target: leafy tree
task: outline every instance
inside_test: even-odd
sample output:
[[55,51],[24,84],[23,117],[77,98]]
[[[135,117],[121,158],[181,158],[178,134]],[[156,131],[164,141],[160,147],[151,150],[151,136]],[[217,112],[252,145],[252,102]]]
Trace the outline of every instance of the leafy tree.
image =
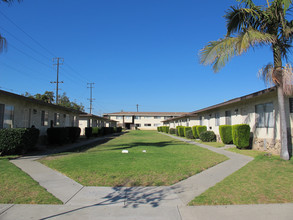
[[[76,109],[74,110],[84,111],[84,106],[81,104],[83,103],[78,104],[75,102],[70,101],[69,97],[65,95],[67,94],[65,92],[60,96],[59,94],[59,101],[58,105],[63,106],[69,108]],[[24,96],[31,98],[35,98],[36,99],[41,100],[48,103],[53,103],[55,98],[54,92],[49,91],[45,91],[45,93],[43,94],[38,93],[34,95],[29,94],[31,93],[25,92]]]
[[[3,52],[7,47],[7,42],[5,38],[0,34],[0,52]],[[0,0],[0,3],[5,3],[10,4],[15,0]],[[21,0],[18,0],[19,3]]]
[[260,76],[264,79],[266,83],[275,85],[277,87],[280,119],[281,149],[281,158],[289,160],[287,133],[287,127],[285,115],[284,96],[292,93],[292,68],[289,64],[283,65],[284,59],[286,62],[292,45],[293,27],[293,21],[288,20],[287,12],[292,3],[292,0],[280,0],[266,1],[265,5],[259,6],[255,5],[252,0],[237,0],[241,3],[237,7],[231,6],[225,16],[227,23],[227,35],[222,39],[210,42],[200,51],[200,63],[207,65],[213,65],[214,72],[218,72],[232,57],[240,55],[248,51],[249,48],[253,48],[257,46],[271,46],[273,57],[273,64],[270,63],[260,70]]

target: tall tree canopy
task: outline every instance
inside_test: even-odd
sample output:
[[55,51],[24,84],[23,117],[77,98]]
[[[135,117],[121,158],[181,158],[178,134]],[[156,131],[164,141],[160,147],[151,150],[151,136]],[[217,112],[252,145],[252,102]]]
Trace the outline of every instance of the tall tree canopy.
[[[70,101],[69,97],[65,95],[67,94],[65,92],[60,96],[59,94],[59,101],[58,105],[63,106],[69,108],[76,109],[74,110],[84,111],[84,106],[81,104],[83,103],[78,104],[74,101]],[[55,99],[55,97],[54,92],[50,91],[46,91],[44,94],[40,94],[38,93],[34,95],[31,95],[31,94],[27,92],[23,95],[30,98],[34,98],[40,100],[41,100],[48,103],[53,103]]]
[[257,5],[251,0],[237,0],[241,3],[237,7],[231,6],[225,16],[227,23],[227,33],[225,37],[216,41],[209,42],[200,52],[200,63],[207,65],[212,65],[215,72],[218,72],[232,57],[240,55],[248,51],[249,48],[253,48],[259,46],[268,46],[272,49],[273,63],[266,64],[260,71],[260,76],[264,79],[266,83],[276,85],[278,90],[278,96],[281,133],[281,157],[289,160],[286,117],[285,119],[284,95],[291,95],[293,90],[292,83],[292,66],[288,63],[283,67],[283,61],[288,62],[288,55],[292,46],[293,26],[293,21],[288,19],[287,12],[292,4],[292,0],[274,0],[272,1],[266,0],[263,5]]

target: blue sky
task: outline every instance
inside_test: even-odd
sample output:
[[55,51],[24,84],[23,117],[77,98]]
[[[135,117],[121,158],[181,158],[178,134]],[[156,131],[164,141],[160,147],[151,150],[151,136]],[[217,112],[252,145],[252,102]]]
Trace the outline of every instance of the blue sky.
[[189,112],[257,91],[266,88],[263,82],[257,78],[258,70],[264,65],[272,61],[272,55],[269,48],[262,48],[250,51],[246,54],[234,58],[217,74],[213,73],[211,67],[199,64],[198,52],[210,41],[222,38],[225,34],[225,21],[223,17],[229,6],[238,4],[233,0],[218,1],[170,0],[88,0],[82,1],[56,0],[24,0],[19,4],[14,2],[11,6],[0,3],[0,33],[8,40],[8,50],[0,55],[0,89],[20,94],[27,92],[33,94],[54,91],[56,85],[49,82],[56,81],[56,69],[53,65],[53,57],[64,57],[64,63],[60,68],[60,81],[65,81],[60,86],[60,93],[66,92],[70,99],[83,104],[88,112],[90,91],[87,87],[87,83],[94,82],[93,96],[95,100],[93,104],[93,114],[99,114],[120,111],[136,111],[136,104],[140,104],[139,111],[172,111]]

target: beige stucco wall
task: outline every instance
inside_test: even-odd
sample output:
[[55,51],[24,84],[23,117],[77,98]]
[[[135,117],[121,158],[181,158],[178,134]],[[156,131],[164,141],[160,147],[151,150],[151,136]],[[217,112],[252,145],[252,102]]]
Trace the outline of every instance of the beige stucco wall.
[[[189,126],[200,125],[200,115],[203,119],[203,125],[207,126],[208,130],[213,130],[219,138],[219,126],[216,126],[216,122],[215,113],[219,113],[220,117],[220,125],[224,125],[226,122],[225,111],[231,111],[231,124],[249,124],[253,135],[253,148],[258,150],[267,151],[276,154],[280,154],[280,124],[278,107],[277,92],[275,91],[260,96],[221,107],[203,112],[199,113],[196,117],[189,117],[189,123],[185,118],[170,121],[165,125],[169,125],[172,129],[179,125],[186,126],[187,122],[188,122]],[[264,104],[267,103],[273,103],[274,108],[273,112],[274,118],[274,126],[271,128],[260,128],[256,127],[256,119],[255,106],[259,104]],[[287,118],[287,125],[289,132],[293,133],[292,125],[293,119],[293,114],[289,114],[289,97],[285,97],[285,107]]]
[[[14,106],[13,128],[19,128],[30,127],[33,125],[40,130],[40,136],[45,135],[47,130],[50,126],[50,120],[54,121],[54,113],[60,113],[60,124],[57,126],[53,126],[55,127],[74,126],[78,126],[79,115],[72,112],[63,110],[49,106],[36,103],[30,102],[12,97],[8,96],[0,96],[0,103],[5,105]],[[42,111],[48,112],[48,125],[44,126],[41,125],[41,117]],[[27,118],[27,123],[26,121]]]

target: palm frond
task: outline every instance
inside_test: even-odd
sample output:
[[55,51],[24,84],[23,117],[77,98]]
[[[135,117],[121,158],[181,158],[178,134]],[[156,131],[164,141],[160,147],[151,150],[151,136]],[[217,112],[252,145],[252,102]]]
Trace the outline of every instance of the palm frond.
[[207,46],[206,46],[201,50],[199,55],[200,57],[200,63],[201,63],[205,65],[212,65],[213,63],[213,68],[215,72],[218,72],[220,68],[222,68],[228,62],[230,58],[236,55],[235,44],[236,46],[237,39],[232,37],[227,37],[223,39],[219,39],[218,41],[213,41],[209,42]]
[[243,8],[235,7],[231,6],[226,13],[225,17],[227,24],[226,23],[227,29],[227,36],[231,36],[231,34],[241,31],[246,28],[252,27],[256,29],[260,26],[259,19],[262,15],[261,11],[258,7],[250,8]]
[[1,33],[0,35],[0,53],[6,50],[7,47],[7,43],[5,38],[1,36]]
[[243,3],[247,6],[250,7],[254,7],[255,5],[252,0],[237,0],[238,2]]
[[288,9],[289,9],[291,4],[292,4],[292,0],[281,0],[284,8],[284,13],[285,15]]
[[276,40],[273,36],[269,34],[263,33],[252,28],[249,28],[235,37],[227,37],[223,39],[219,39],[218,41],[212,41],[200,51],[200,63],[206,65],[213,65],[213,71],[217,72],[226,65],[226,64],[232,57],[240,55],[248,50],[250,47],[258,45],[272,44]]
[[263,68],[259,70],[258,74],[258,78],[263,80],[267,87],[271,87],[275,85],[275,83],[273,79],[274,65],[272,63],[268,63],[268,64],[263,67]]
[[239,54],[243,54],[242,53],[247,51],[250,47],[253,47],[259,45],[259,46],[268,45],[275,43],[277,39],[272,35],[258,31],[258,30],[251,28],[250,28],[245,31],[241,33],[240,33],[238,37],[239,41],[237,45],[237,49]]

